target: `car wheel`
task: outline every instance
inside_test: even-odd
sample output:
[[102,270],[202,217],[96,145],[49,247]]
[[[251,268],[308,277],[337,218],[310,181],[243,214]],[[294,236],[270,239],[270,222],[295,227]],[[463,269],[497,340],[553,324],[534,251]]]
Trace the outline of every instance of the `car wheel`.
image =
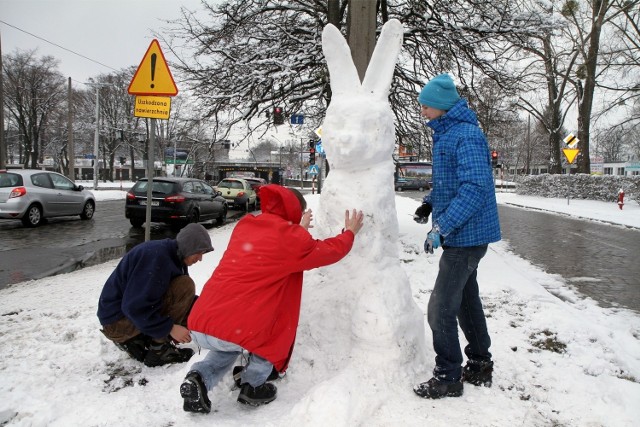
[[30,205],[25,214],[21,219],[24,226],[29,227],[37,227],[43,221],[42,214],[42,208],[36,204]]
[[250,205],[249,204],[249,200],[247,200],[244,205],[242,209],[243,211],[248,212],[249,212]]
[[254,200],[253,204],[251,206],[251,210],[253,211],[257,210],[257,200]]
[[187,223],[198,223],[199,221],[199,215],[198,211],[194,209],[190,215],[187,221]]
[[145,221],[141,219],[135,218],[131,218],[130,221],[132,227],[137,228],[141,228]]
[[227,213],[227,208],[228,207],[224,206],[222,212],[219,217],[218,217],[216,222],[218,226],[219,225],[223,225],[226,221]]
[[402,191],[402,187],[396,187],[396,191],[401,192]]
[[424,190],[424,188],[423,187],[419,187],[418,190],[419,192],[423,192]]
[[93,216],[95,211],[95,207],[93,202],[91,201],[87,201],[84,206],[83,209],[82,213],[80,215],[81,219],[86,220],[91,220]]

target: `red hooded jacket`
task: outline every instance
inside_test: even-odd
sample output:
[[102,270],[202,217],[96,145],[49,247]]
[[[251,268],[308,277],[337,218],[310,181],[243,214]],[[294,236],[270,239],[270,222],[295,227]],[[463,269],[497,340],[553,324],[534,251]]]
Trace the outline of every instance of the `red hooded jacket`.
[[281,372],[286,370],[294,344],[299,317],[303,276],[303,271],[331,264],[341,260],[351,249],[355,235],[348,230],[335,237],[324,240],[315,240],[304,227],[300,226],[302,207],[292,191],[277,185],[266,185],[260,189],[262,214],[256,216],[248,215],[238,222],[231,236],[228,247],[215,271],[205,285],[188,318],[188,329],[213,336],[222,340],[235,343],[269,361]]

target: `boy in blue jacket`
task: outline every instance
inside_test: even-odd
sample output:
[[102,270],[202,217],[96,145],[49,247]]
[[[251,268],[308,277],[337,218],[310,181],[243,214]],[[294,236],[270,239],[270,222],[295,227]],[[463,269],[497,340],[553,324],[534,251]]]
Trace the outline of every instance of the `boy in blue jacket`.
[[203,254],[213,250],[209,234],[202,225],[191,223],[184,227],[178,234],[175,240],[167,239],[145,242],[138,245],[125,255],[107,280],[100,296],[97,315],[102,326],[104,335],[132,357],[148,366],[159,366],[171,363],[180,363],[188,361],[193,354],[193,350],[185,348],[177,348],[172,342],[185,343],[191,342],[190,333],[186,326],[186,321],[190,310],[195,300],[195,284],[188,274],[188,267],[202,260]]
[[[463,381],[476,385],[491,386],[493,365],[489,348],[491,344],[476,279],[478,264],[486,253],[489,243],[499,241],[501,237],[492,171],[489,146],[483,133],[479,127],[476,115],[459,95],[452,79],[448,74],[441,74],[429,81],[421,91],[418,100],[421,105],[421,115],[428,120],[427,124],[433,131],[433,190],[424,199],[414,218],[418,223],[426,223],[432,212],[432,229],[427,235],[424,247],[428,254],[441,245],[444,251],[439,262],[439,271],[428,305],[428,322],[431,329],[436,363],[432,378],[414,388],[415,393],[424,398],[440,398],[446,396],[461,396],[463,392]],[[464,350],[468,360],[463,370],[462,365],[463,358],[458,337],[458,321],[468,343]]]

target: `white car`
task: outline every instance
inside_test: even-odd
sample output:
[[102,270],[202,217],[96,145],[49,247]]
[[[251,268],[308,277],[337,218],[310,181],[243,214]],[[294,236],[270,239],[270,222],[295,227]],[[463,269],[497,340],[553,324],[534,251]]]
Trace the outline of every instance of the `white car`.
[[0,170],[0,219],[20,219],[25,227],[35,227],[41,224],[44,218],[63,216],[79,215],[82,220],[92,220],[95,211],[96,203],[92,193],[59,173],[41,170],[20,169]]
[[251,210],[255,210],[257,206],[257,194],[253,189],[251,183],[241,178],[223,178],[218,184],[215,189],[221,192],[221,195],[227,200],[228,204],[242,209],[248,212]]

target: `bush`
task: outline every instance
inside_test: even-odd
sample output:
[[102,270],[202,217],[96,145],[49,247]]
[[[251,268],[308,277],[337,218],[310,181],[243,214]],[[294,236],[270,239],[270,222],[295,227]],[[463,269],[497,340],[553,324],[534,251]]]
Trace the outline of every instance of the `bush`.
[[524,176],[518,181],[516,194],[547,197],[583,199],[616,202],[621,187],[625,193],[625,200],[634,200],[640,204],[640,176],[623,176],[576,174],[571,175],[549,174]]

